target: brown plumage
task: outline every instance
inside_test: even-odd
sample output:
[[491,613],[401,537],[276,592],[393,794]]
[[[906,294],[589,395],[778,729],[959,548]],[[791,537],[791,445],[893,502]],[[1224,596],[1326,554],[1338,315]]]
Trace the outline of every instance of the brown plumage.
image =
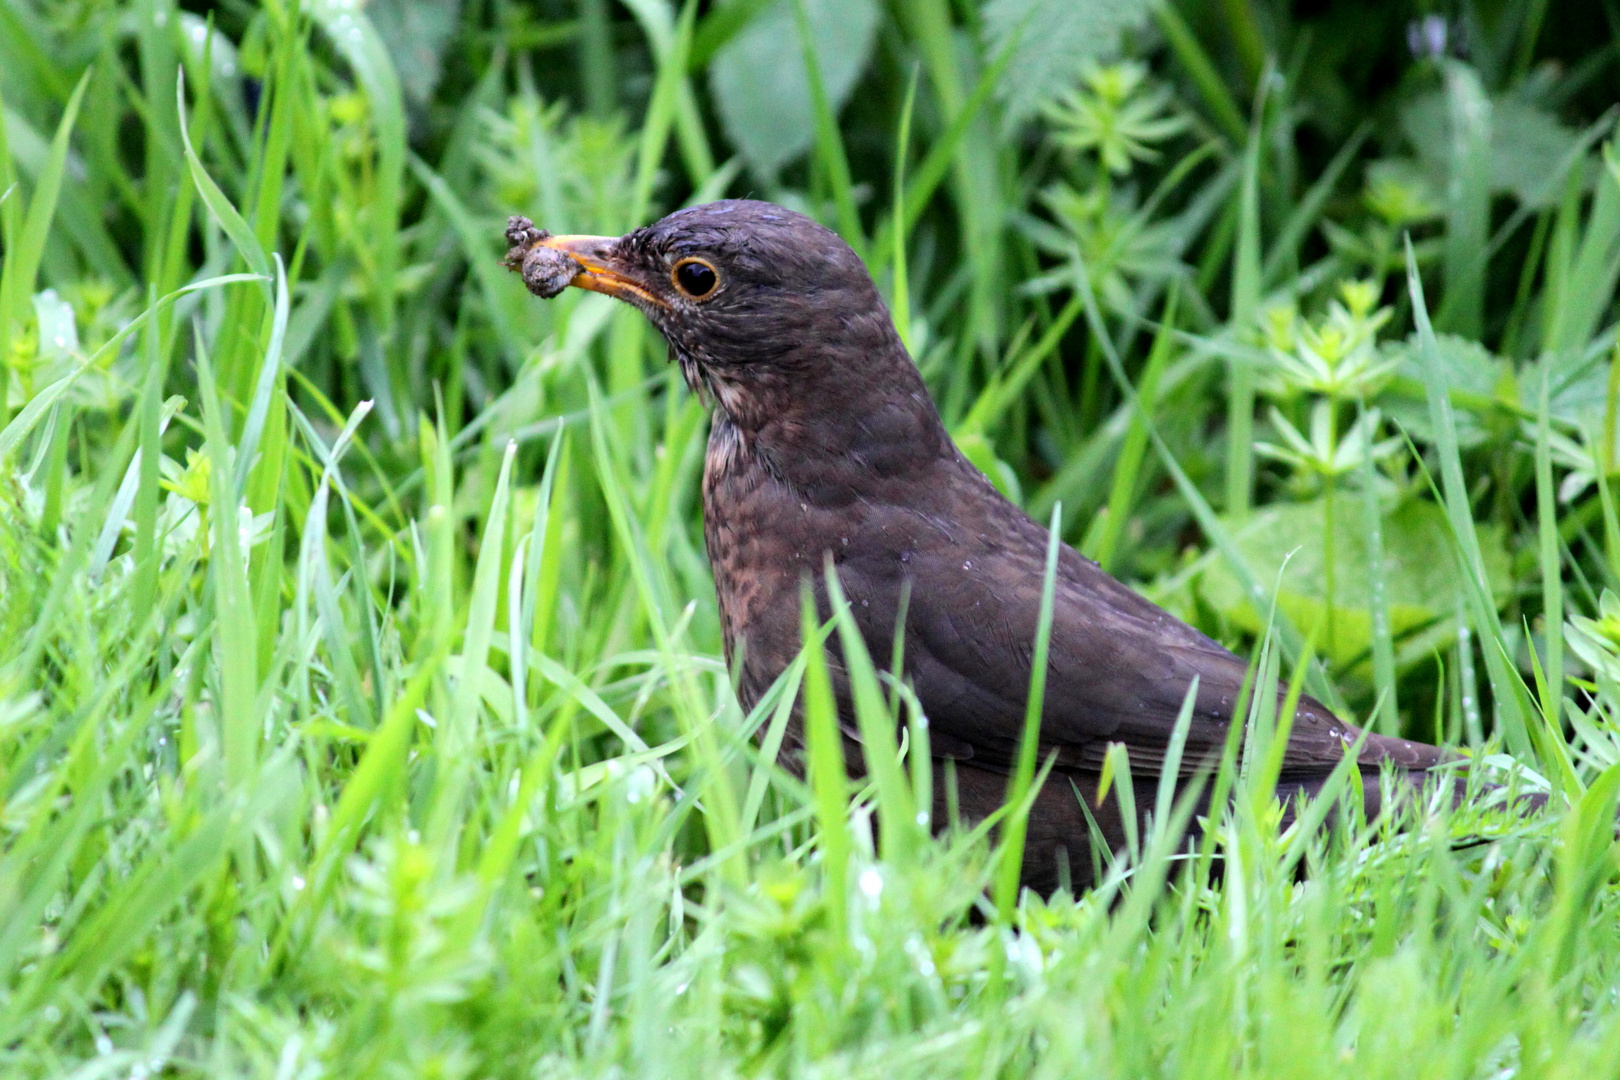
[[[906,589],[905,673],[928,717],[934,754],[953,761],[962,814],[979,819],[1001,805],[1020,739],[1049,533],[1006,499],[955,449],[864,265],[837,235],[799,214],[760,201],[729,200],[683,210],[621,238],[543,235],[514,218],[512,266],[537,249],[564,253],[581,267],[569,283],[623,298],[642,310],[666,338],[690,385],[712,398],[714,413],[703,485],[705,530],[729,661],[739,666],[741,705],[751,707],[799,651],[801,580],[810,575],[825,605],[821,570],[830,555],[872,655],[888,657]],[[1142,808],[1149,808],[1178,712],[1195,676],[1199,685],[1181,772],[1188,773],[1221,753],[1246,671],[1245,661],[1123,585],[1067,546],[1061,546],[1041,737],[1042,759],[1055,752],[1056,768],[1031,813],[1025,883],[1049,891],[1064,862],[1079,887],[1091,879],[1089,826],[1075,796],[1085,798],[1110,844],[1124,839],[1116,800],[1096,804],[1099,770],[1111,742],[1127,746]],[[1363,733],[1305,697],[1290,731],[1279,787],[1282,794],[1316,791]],[[1434,746],[1368,734],[1359,753],[1370,813],[1378,812],[1378,772],[1387,761],[1414,780],[1449,756]],[[802,740],[794,725],[783,750],[794,764]],[[847,689],[839,683],[840,708],[853,733]]]

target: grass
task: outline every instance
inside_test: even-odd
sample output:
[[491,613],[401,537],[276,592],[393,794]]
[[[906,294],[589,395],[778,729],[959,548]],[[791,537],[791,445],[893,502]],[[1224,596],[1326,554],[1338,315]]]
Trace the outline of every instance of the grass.
[[[810,1076],[1582,1076],[1608,1073],[1620,1052],[1620,903],[1613,824],[1620,779],[1620,512],[1614,503],[1620,171],[1609,143],[1617,69],[1600,11],[1530,2],[1444,25],[1467,49],[1413,58],[1404,23],[1345,0],[1303,17],[1274,4],[1141,5],[1107,65],[1052,72],[1038,49],[1057,16],[931,1],[875,11],[859,77],[841,81],[816,0],[779,4],[226,4],[205,13],[153,0],[0,6],[0,1063],[7,1075]],[[807,209],[863,250],[963,450],[1010,494],[1156,600],[1365,724],[1465,745],[1501,780],[1550,792],[1545,816],[1425,805],[1401,821],[1329,814],[1348,772],[1289,829],[1271,792],[1285,721],[1257,705],[1210,786],[1225,810],[1190,848],[1177,842],[1192,805],[1109,755],[1109,784],[1154,814],[1089,894],[1019,895],[1008,875],[1041,762],[1025,754],[1002,828],[928,821],[927,726],[855,641],[847,611],[806,635],[841,635],[872,760],[868,781],[848,780],[822,650],[812,648],[747,718],[731,693],[702,545],[697,495],[707,418],[635,313],[583,292],[540,305],[496,265],[504,216],[519,211],[558,231],[618,233],[688,201],[751,193]],[[773,62],[805,68],[802,146],[775,168],[719,115],[711,71],[746,67],[751,26],[790,26]],[[773,763],[793,703],[806,715],[810,770],[801,781]],[[1044,73],[1034,110],[1019,117],[1011,83]],[[996,34],[1039,18],[1043,35]]]

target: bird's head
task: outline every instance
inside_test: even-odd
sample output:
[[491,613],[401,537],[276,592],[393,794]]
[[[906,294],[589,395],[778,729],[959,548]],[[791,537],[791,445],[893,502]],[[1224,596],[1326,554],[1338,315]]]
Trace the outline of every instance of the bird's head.
[[563,252],[579,265],[567,284],[623,299],[641,310],[666,338],[691,387],[708,391],[734,419],[772,404],[762,399],[807,390],[826,378],[866,380],[897,357],[910,367],[887,310],[860,258],[837,234],[802,215],[763,201],[725,200],[684,209],[621,237],[540,234],[529,246]]

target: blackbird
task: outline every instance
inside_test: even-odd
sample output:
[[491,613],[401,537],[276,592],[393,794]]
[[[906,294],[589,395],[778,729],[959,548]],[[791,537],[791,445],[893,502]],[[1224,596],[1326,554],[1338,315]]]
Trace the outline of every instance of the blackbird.
[[[749,710],[800,651],[801,582],[810,577],[827,612],[823,567],[830,557],[872,656],[888,656],[904,610],[904,671],[927,717],[937,772],[953,769],[957,811],[978,820],[1001,806],[1020,744],[1040,607],[1049,531],[1000,494],[953,444],[862,260],[835,233],[799,214],[760,200],[725,200],[682,210],[619,238],[544,233],[514,217],[507,265],[520,268],[540,248],[578,264],[567,284],[621,298],[641,310],[662,333],[689,386],[714,404],[703,482],[704,527],[728,661],[738,670],[740,703]],[[1114,742],[1127,747],[1139,808],[1150,809],[1178,715],[1195,678],[1194,707],[1179,771],[1183,779],[1220,757],[1248,669],[1244,660],[1111,577],[1065,544],[1059,548],[1039,750],[1056,762],[1030,813],[1023,884],[1049,893],[1064,877],[1077,888],[1092,880],[1091,818],[1116,849],[1126,837],[1118,800],[1096,798],[1105,755]],[[1278,788],[1287,805],[1321,787],[1346,754],[1355,753],[1370,818],[1381,808],[1379,773],[1387,765],[1416,788],[1428,770],[1454,757],[1434,746],[1363,732],[1304,696],[1289,732]],[[831,657],[851,769],[861,766],[849,694]],[[803,733],[795,718],[782,745],[786,764],[802,768]],[[947,785],[939,774],[933,821],[945,822]]]

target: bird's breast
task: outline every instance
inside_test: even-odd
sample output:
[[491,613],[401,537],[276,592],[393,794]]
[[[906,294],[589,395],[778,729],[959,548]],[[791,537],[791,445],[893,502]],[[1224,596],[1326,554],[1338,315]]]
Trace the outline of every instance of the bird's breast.
[[[845,589],[862,615],[898,587],[912,539],[906,526],[879,493],[857,480],[860,470],[852,460],[818,462],[817,475],[806,475],[803,461],[782,461],[734,424],[721,411],[716,414],[709,441],[703,487],[705,541],[713,575],[728,662],[742,665],[741,697],[748,706],[796,656],[799,646],[802,583],[807,580],[819,585],[828,557],[839,567]],[[878,587],[884,596],[865,594]]]
[[794,520],[795,508],[782,486],[756,452],[751,441],[721,412],[717,412],[711,429],[703,481],[703,508],[705,541],[716,590],[720,620],[728,663],[737,664],[740,646],[743,680],[739,690],[747,708],[797,651],[796,594],[800,575],[809,565],[809,540],[802,522]]

